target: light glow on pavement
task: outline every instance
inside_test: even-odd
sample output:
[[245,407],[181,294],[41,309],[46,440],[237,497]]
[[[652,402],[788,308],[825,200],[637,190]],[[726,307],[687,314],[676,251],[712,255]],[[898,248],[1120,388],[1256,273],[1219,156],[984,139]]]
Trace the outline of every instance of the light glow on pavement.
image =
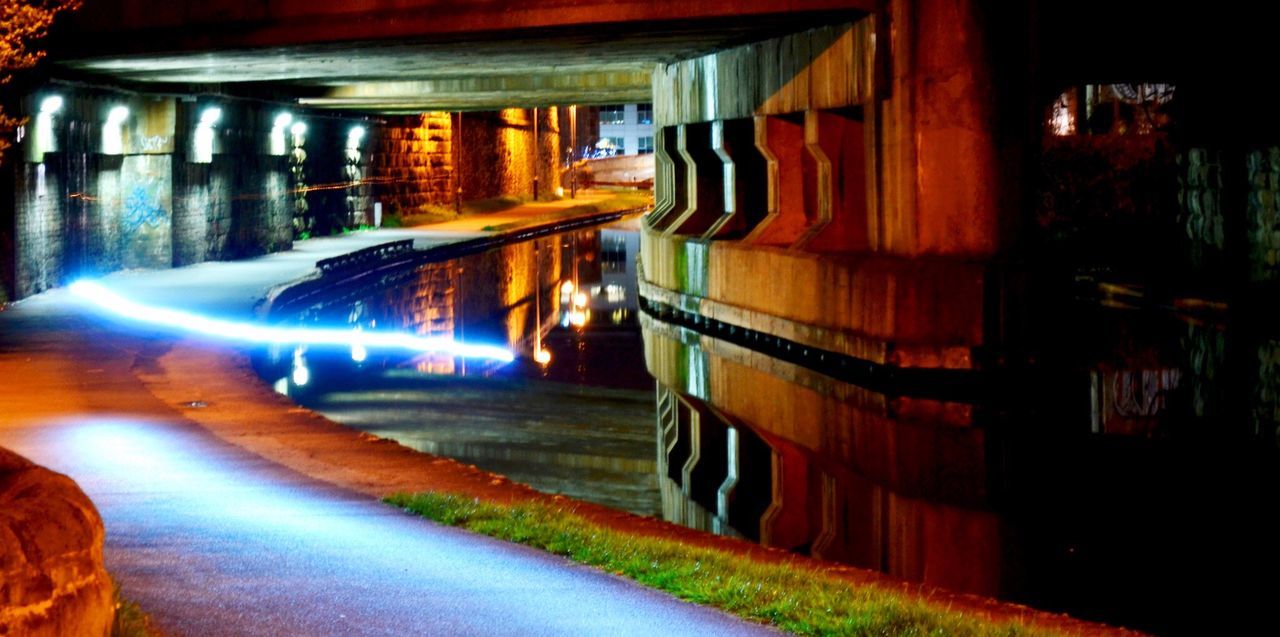
[[145,305],[128,299],[96,282],[81,280],[72,284],[68,289],[75,295],[118,316],[143,323],[172,328],[217,338],[263,344],[337,346],[366,350],[383,348],[511,362],[515,357],[510,350],[499,346],[462,343],[446,337],[425,337],[404,333],[325,328],[277,327],[212,318],[189,312]]

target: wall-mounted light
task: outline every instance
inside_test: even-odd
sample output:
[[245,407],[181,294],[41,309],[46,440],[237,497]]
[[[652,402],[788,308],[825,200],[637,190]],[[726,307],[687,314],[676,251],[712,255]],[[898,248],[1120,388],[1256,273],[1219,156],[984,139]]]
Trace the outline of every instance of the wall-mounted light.
[[200,121],[200,125],[205,126],[211,126],[217,123],[220,119],[223,111],[218,107],[208,107],[201,114]]
[[194,152],[192,160],[196,163],[212,163],[214,140],[215,137],[213,127],[220,119],[223,111],[218,107],[209,107],[202,111],[194,135]]
[[123,153],[123,124],[129,115],[129,109],[124,106],[115,106],[108,113],[106,121],[103,125],[102,138],[102,153],[109,155],[119,155]]
[[301,148],[305,143],[305,136],[308,129],[306,123],[299,121],[295,121],[289,128],[292,137],[291,141],[294,148]]
[[349,130],[347,140],[347,150],[358,150],[361,143],[366,133],[366,129],[362,126],[356,125]]
[[61,110],[64,103],[63,97],[56,95],[46,97],[41,103],[40,110],[40,114],[49,114],[51,115]]
[[288,148],[285,136],[285,132],[292,121],[292,115],[287,112],[282,112],[275,117],[270,135],[270,155],[282,156],[287,154]]
[[43,162],[44,153],[54,152],[58,149],[54,132],[53,119],[54,115],[60,111],[65,103],[60,95],[52,95],[44,98],[40,104],[40,109],[36,119],[36,124],[31,148],[32,152],[31,159],[36,162]]

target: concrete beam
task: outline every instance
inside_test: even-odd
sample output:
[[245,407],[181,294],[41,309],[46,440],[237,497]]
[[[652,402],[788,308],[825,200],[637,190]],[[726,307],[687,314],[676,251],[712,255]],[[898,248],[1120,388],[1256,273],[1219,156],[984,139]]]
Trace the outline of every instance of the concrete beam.
[[313,107],[373,111],[385,113],[431,111],[492,110],[516,104],[527,107],[563,104],[607,104],[648,102],[651,95],[650,72],[644,71],[559,73],[513,76],[481,76],[393,82],[364,82],[331,88],[324,96],[299,99],[300,103]]

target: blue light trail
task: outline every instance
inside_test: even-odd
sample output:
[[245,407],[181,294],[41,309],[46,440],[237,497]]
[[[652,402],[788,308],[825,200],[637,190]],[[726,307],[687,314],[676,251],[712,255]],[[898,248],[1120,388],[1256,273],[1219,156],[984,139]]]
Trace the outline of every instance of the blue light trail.
[[72,293],[116,315],[139,322],[168,327],[212,337],[256,343],[288,345],[327,345],[351,347],[360,350],[384,348],[511,362],[515,357],[510,350],[499,346],[466,344],[444,337],[425,337],[403,333],[324,328],[276,327],[211,318],[193,313],[141,304],[127,299],[96,282],[80,280],[68,287]]

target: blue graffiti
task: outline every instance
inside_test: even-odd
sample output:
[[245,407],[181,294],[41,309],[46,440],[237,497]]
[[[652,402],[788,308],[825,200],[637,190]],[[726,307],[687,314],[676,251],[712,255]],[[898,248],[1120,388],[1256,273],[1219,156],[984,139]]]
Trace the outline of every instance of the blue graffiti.
[[166,217],[166,212],[159,204],[158,199],[149,195],[144,186],[135,186],[125,201],[122,222],[126,233],[131,234],[137,231],[144,225],[156,228]]

